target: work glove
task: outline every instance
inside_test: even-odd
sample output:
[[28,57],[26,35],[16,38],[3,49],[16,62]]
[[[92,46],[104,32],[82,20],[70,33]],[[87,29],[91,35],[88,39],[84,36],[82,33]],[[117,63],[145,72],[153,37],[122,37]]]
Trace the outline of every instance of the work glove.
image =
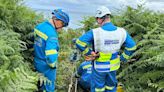
[[43,84],[46,85],[46,84],[50,85],[51,83],[51,81],[49,80],[41,74],[40,73],[39,80],[40,84],[39,82],[40,85],[38,86],[42,86]]
[[80,76],[76,71],[73,75],[73,77],[78,78],[80,78]]
[[137,59],[131,59],[127,61],[129,64],[133,64],[136,60]]
[[55,64],[47,64],[49,65],[51,69],[56,69],[56,64],[58,63],[53,63]]

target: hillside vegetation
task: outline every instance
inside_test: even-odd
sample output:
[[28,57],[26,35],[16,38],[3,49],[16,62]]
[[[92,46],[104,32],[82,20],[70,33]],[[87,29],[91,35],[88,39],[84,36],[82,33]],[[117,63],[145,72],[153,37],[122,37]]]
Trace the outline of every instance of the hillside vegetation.
[[[118,72],[118,76],[117,77],[119,81],[124,84],[125,92],[163,92],[164,90],[164,29],[164,14],[159,12],[153,12],[149,10],[145,9],[141,6],[136,9],[129,7],[121,14],[113,17],[112,20],[113,23],[118,26],[123,27],[128,31],[135,40],[137,44],[137,50],[131,58],[133,59],[133,62],[123,63],[121,68]],[[34,35],[31,33],[35,25],[43,21],[43,16],[40,15],[29,9],[21,4],[21,1],[17,0],[0,0],[0,61],[0,92],[34,92],[37,88],[37,83],[38,79],[45,80],[43,76],[35,71],[33,65],[33,58],[32,49],[29,49],[31,43],[30,38]],[[57,81],[56,85],[57,87],[56,92],[66,92],[68,89],[68,84],[69,86],[71,76],[74,71],[76,66],[69,62],[69,57],[72,52],[72,44],[71,40],[78,37],[84,32],[97,26],[93,17],[85,17],[83,21],[81,22],[84,26],[78,29],[73,29],[63,30],[59,35],[60,44],[61,48],[59,54],[59,63],[57,71]]]

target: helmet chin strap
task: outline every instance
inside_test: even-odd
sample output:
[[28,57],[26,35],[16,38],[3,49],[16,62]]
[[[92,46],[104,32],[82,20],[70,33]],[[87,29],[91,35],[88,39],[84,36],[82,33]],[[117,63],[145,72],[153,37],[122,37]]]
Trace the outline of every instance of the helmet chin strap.
[[104,17],[102,21],[101,24],[102,25],[104,23],[105,19]]
[[63,27],[57,27],[55,22],[55,18],[52,18],[52,21],[56,29],[57,30],[61,28]]
[[107,16],[106,15],[104,16],[101,18],[99,18],[103,20],[99,23],[97,24],[102,25],[103,24]]
[[104,19],[102,21],[97,24],[102,25],[105,20],[105,18],[101,18]]

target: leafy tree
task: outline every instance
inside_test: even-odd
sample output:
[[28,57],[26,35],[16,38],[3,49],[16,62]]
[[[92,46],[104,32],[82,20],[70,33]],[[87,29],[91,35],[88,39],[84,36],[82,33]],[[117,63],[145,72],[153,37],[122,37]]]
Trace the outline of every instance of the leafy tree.
[[[164,51],[164,14],[159,12],[153,12],[148,10],[141,6],[136,9],[129,7],[121,14],[117,15],[112,18],[112,22],[118,26],[123,27],[130,33],[137,43],[137,50],[131,58],[136,60],[135,62],[131,62],[123,64],[117,75],[118,80],[124,84],[126,92],[160,92],[164,91],[164,57],[163,59]],[[47,80],[43,76],[38,73],[34,72],[33,67],[33,56],[32,51],[28,48],[31,43],[30,38],[33,34],[31,32],[36,24],[43,20],[43,16],[37,15],[32,11],[26,7],[22,5],[20,0],[0,0],[0,61],[0,92],[32,92],[37,90],[37,83],[38,79]],[[69,62],[69,56],[72,50],[71,47],[72,46],[71,39],[78,37],[82,34],[84,29],[85,32],[93,28],[97,27],[94,17],[85,17],[83,21],[81,21],[83,27],[79,29],[74,29],[62,30],[65,32],[59,33],[59,37],[61,48],[59,54],[59,62],[57,76],[57,92],[62,92],[67,90],[70,82],[70,78],[76,66]]]
[[164,60],[163,55],[164,45],[163,41],[164,39],[163,34],[164,36],[164,14],[158,12],[156,13],[149,10],[145,9],[141,6],[138,6],[137,10],[130,7],[127,7],[127,11],[123,13],[124,14],[119,17],[123,19],[123,23],[121,25],[127,29],[130,34],[134,37],[137,43],[138,48],[136,52],[133,56],[132,58],[136,58],[136,62],[125,65],[124,65],[122,70],[119,71],[121,71],[118,76],[119,80],[123,82],[125,86],[127,92],[131,92],[133,89],[134,91],[133,92],[154,92],[158,90],[163,90],[164,86],[163,81],[164,83],[164,77],[163,73],[164,69]]
[[98,25],[96,23],[95,17],[90,16],[86,17],[88,16],[84,17],[82,21],[79,22],[84,26],[80,29],[83,30],[85,32],[86,32],[94,28],[98,27]]
[[36,15],[34,12],[23,6],[19,0],[0,0],[0,47],[0,74],[1,72],[0,79],[0,92],[32,92],[35,90],[37,90],[37,82],[40,75],[39,74],[32,71],[30,63],[25,58],[27,54],[27,53],[23,52],[27,49],[26,36],[27,34],[32,31],[33,25],[37,23],[36,19],[41,17]]

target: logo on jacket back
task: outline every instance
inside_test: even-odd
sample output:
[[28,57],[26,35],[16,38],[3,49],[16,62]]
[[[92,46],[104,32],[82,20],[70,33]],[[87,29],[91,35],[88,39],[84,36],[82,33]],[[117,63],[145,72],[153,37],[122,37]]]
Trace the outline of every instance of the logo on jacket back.
[[87,69],[87,73],[92,73],[91,68],[92,67],[88,68]]
[[119,40],[104,40],[104,45],[117,44],[119,44]]

